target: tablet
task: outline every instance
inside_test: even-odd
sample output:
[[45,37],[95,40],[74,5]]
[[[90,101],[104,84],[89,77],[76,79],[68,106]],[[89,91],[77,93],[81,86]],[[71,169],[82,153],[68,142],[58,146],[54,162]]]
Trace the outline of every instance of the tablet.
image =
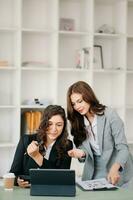
[[75,176],[75,170],[65,169],[30,169],[30,173],[31,187],[30,194],[33,195],[40,196],[44,195],[49,196],[75,196],[76,191]]

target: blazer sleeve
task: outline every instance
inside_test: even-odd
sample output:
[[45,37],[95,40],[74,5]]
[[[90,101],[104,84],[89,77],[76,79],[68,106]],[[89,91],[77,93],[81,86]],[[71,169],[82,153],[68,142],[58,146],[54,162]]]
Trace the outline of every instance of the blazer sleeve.
[[110,122],[111,130],[114,141],[116,152],[115,162],[121,163],[120,164],[123,169],[129,157],[129,152],[127,143],[124,130],[124,124],[123,122],[117,113],[113,110],[112,111],[112,112],[110,116]]
[[37,163],[28,155],[26,154],[25,156],[26,149],[27,151],[27,146],[34,140],[36,140],[36,134],[30,135],[23,134],[20,139],[18,144],[16,150],[14,157],[13,162],[11,166],[10,172],[14,173],[16,176],[20,175],[27,174],[29,173],[29,169],[32,168],[38,167]]
[[70,169],[71,161],[71,156],[70,158],[67,152],[71,149],[73,148],[73,144],[72,141],[68,140],[68,144],[66,150],[65,148],[64,153],[60,159],[57,158],[57,153],[55,149],[55,148],[51,150],[51,153],[49,154],[52,154],[50,159],[48,160],[44,158],[43,160],[43,164],[42,164],[41,168],[49,168],[53,169],[51,168],[64,169]]
[[26,150],[24,144],[24,138],[27,139],[29,138],[25,138],[25,135],[24,134],[20,139],[20,140],[17,146],[13,161],[11,167],[10,172],[14,173],[16,176],[22,174],[23,174],[23,164],[24,154]]

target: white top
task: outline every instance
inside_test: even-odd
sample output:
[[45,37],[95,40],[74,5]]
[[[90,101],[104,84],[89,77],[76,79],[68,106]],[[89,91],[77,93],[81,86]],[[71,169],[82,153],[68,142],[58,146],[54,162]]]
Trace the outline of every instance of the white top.
[[54,140],[47,148],[45,146],[45,154],[44,158],[48,160],[50,155],[51,150],[55,142]]
[[86,119],[88,118],[84,117],[84,121],[86,128],[86,129],[88,133],[89,138],[89,142],[91,146],[94,151],[94,154],[100,156],[98,155],[102,155],[101,154],[98,141],[97,130],[97,117],[95,114],[92,124],[90,124],[90,122]]

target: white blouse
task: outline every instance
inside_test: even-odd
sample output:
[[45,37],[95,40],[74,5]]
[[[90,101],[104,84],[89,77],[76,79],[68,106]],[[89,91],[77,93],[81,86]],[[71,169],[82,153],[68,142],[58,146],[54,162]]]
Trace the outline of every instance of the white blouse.
[[86,129],[88,133],[89,142],[94,152],[94,154],[100,156],[98,155],[102,155],[101,154],[98,141],[97,130],[97,115],[95,115],[92,123],[91,125],[89,121],[88,121],[86,117],[84,117],[84,121]]
[[48,160],[50,155],[51,150],[55,142],[54,140],[47,148],[44,146],[45,150],[45,154],[44,158]]

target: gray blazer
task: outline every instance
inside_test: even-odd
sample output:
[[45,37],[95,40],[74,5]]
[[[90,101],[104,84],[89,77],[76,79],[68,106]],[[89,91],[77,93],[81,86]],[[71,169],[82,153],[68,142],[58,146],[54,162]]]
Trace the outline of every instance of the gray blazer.
[[[99,144],[101,155],[102,158],[106,167],[106,168],[108,172],[113,163],[117,162],[121,164],[122,170],[120,170],[121,178],[118,184],[119,186],[127,182],[132,178],[133,174],[133,161],[132,157],[129,152],[127,143],[124,131],[124,125],[122,121],[118,115],[114,110],[110,108],[106,108],[104,115],[100,116],[97,116],[97,131]],[[93,153],[90,146],[89,141],[90,140],[86,139],[79,148],[83,149],[86,153],[86,157],[84,167],[82,178],[82,180],[91,180],[94,173],[94,162]]]

